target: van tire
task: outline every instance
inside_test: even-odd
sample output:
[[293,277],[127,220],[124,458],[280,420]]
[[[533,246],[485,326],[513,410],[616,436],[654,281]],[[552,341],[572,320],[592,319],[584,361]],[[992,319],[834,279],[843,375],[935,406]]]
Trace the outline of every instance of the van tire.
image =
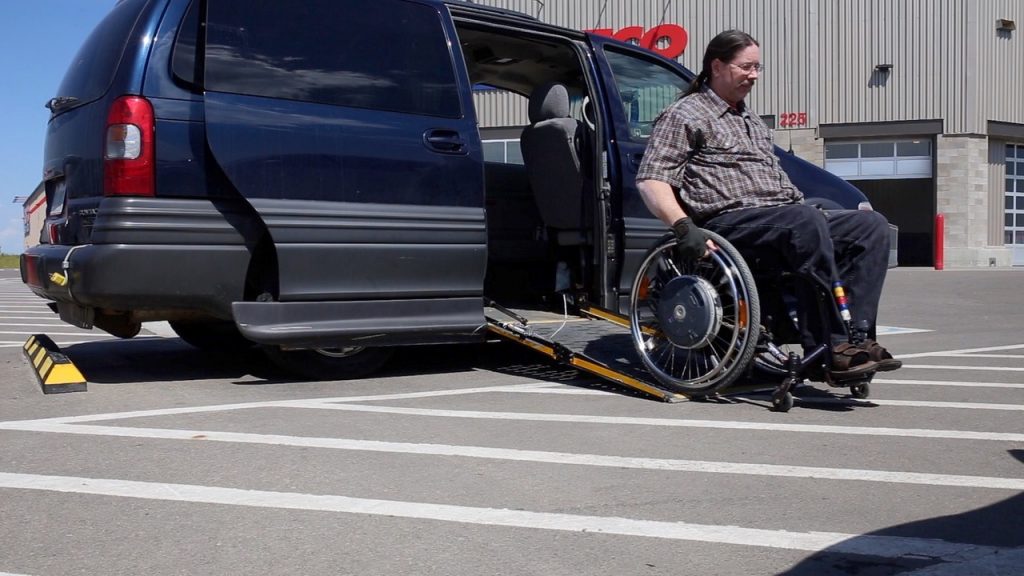
[[169,323],[172,329],[183,341],[192,346],[205,351],[224,353],[239,352],[253,347],[254,343],[244,338],[233,322],[216,321],[191,322],[187,321],[171,321]]
[[308,380],[337,380],[358,379],[369,375],[381,368],[392,357],[393,349],[376,347],[357,347],[322,349],[283,350],[277,346],[263,346],[264,352],[273,364],[293,375]]

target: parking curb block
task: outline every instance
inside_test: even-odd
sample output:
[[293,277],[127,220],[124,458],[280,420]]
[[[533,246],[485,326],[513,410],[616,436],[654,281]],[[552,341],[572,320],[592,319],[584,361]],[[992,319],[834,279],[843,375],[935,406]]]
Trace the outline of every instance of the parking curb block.
[[66,355],[60,352],[59,348],[48,336],[41,334],[30,336],[23,348],[26,356],[33,367],[44,394],[87,391],[87,383],[82,374]]

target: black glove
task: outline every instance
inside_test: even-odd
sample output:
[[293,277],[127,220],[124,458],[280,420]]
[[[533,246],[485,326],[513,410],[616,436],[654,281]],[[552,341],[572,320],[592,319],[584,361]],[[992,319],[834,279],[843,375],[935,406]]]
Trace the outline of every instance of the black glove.
[[684,217],[676,221],[671,227],[677,241],[674,252],[676,258],[683,260],[694,260],[703,257],[707,251],[707,237],[703,230],[693,224],[690,218]]

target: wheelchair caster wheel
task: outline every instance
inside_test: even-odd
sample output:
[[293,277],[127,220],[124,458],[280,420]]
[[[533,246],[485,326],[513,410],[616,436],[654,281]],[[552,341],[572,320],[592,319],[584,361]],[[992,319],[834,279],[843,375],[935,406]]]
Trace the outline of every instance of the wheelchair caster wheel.
[[780,394],[776,393],[772,395],[772,410],[780,412],[787,412],[794,406],[794,396],[788,391]]
[[868,383],[862,383],[850,386],[850,390],[851,396],[857,399],[865,399],[869,397],[870,393],[870,387]]

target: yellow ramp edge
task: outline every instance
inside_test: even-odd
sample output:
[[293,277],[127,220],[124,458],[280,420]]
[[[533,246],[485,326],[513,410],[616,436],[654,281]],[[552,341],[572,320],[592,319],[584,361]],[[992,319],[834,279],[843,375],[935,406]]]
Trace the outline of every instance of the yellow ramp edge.
[[30,336],[23,347],[26,356],[33,368],[45,394],[83,391],[87,391],[87,383],[84,377],[67,356],[60,352],[59,348],[48,336],[41,334]]

